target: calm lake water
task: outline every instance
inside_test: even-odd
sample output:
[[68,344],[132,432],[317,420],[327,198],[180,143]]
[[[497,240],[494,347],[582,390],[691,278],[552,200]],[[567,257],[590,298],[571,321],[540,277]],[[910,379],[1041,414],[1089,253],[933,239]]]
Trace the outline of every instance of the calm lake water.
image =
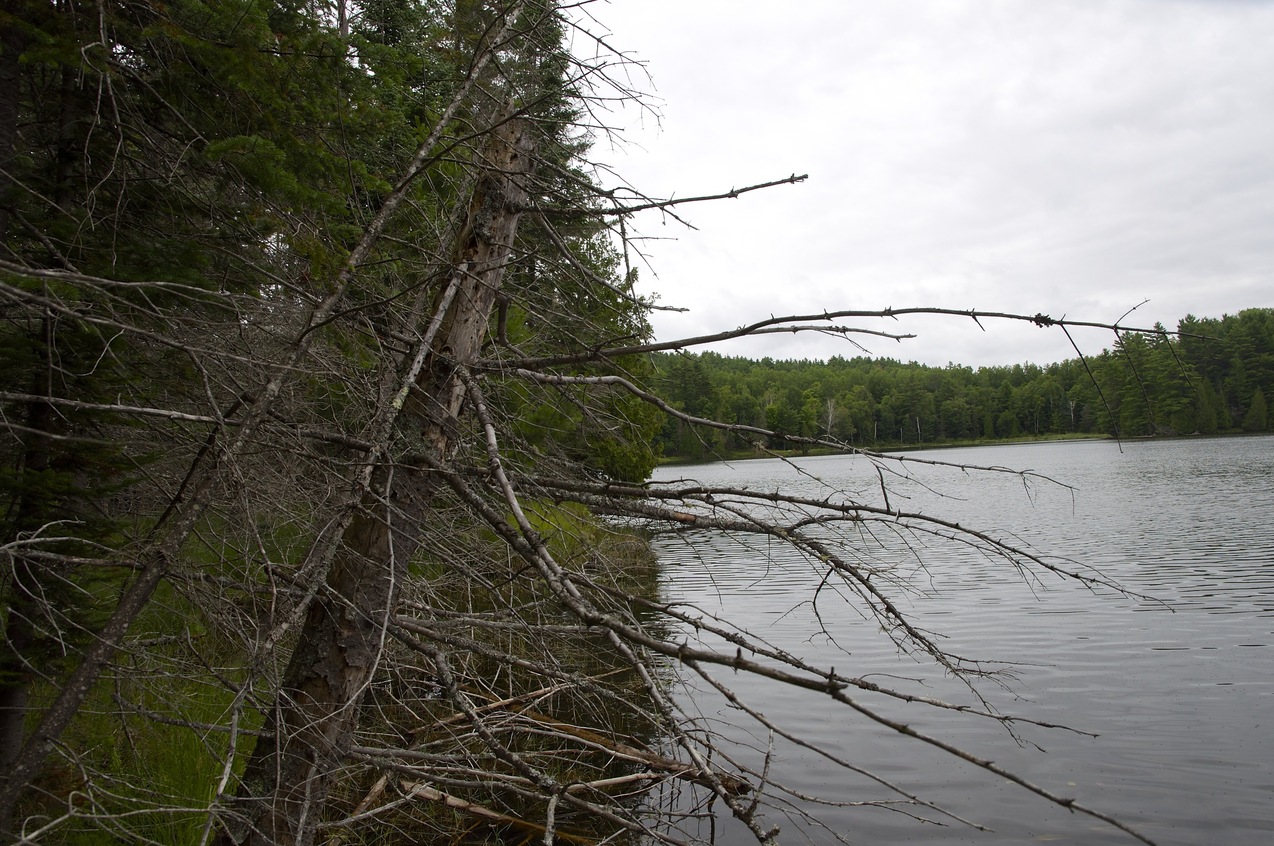
[[[893,508],[930,513],[1067,562],[1067,569],[1093,568],[1136,596],[1076,585],[1046,573],[1025,576],[969,547],[892,531],[886,524],[848,537],[850,555],[903,582],[897,602],[923,628],[943,634],[947,650],[968,657],[1012,663],[1016,677],[1006,688],[986,680],[979,690],[1001,711],[1098,734],[1097,738],[1020,724],[1020,743],[993,721],[860,696],[863,703],[987,758],[1052,791],[1118,817],[1160,844],[1274,844],[1274,436],[1136,442],[1063,442],[913,453],[915,458],[1034,471],[1071,487],[1013,475],[906,464],[885,475]],[[899,737],[814,693],[786,690],[726,671],[719,675],[730,688],[792,732],[850,762],[994,831],[980,832],[922,808],[909,809],[944,825],[922,823],[884,807],[821,807],[812,811],[828,827],[823,831],[794,814],[771,812],[766,822],[782,826],[782,843],[877,843],[1000,844],[1034,842],[1073,844],[1134,843],[1134,839],[1090,817],[1075,815],[922,743]],[[691,604],[819,665],[927,696],[972,703],[969,692],[939,669],[900,653],[856,599],[825,586],[817,595],[822,568],[779,545],[690,534],[657,539],[666,600]],[[662,468],[655,481],[681,478],[824,498],[844,492],[864,503],[881,503],[880,476],[865,458],[819,457]],[[897,799],[887,789],[779,738],[771,776],[803,794],[844,802]],[[687,683],[686,704],[738,742],[730,752],[758,768],[771,741],[765,731],[700,683]],[[697,833],[730,846],[751,840],[744,828],[719,814]]]

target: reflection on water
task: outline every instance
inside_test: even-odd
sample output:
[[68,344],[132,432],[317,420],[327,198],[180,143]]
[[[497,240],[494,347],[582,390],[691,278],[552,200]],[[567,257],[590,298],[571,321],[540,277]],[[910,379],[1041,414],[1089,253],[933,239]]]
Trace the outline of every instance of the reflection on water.
[[[893,703],[873,703],[1053,790],[1119,816],[1162,844],[1265,844],[1274,842],[1274,436],[1123,443],[1071,442],[923,452],[916,458],[1029,470],[1070,487],[1039,478],[905,464],[886,478],[892,508],[929,513],[1045,553],[1067,570],[1100,570],[1132,593],[1088,589],[1046,573],[1025,578],[968,546],[892,531],[887,523],[848,536],[852,554],[907,584],[903,608],[920,626],[945,635],[948,650],[968,657],[1013,662],[1018,681],[1007,692],[991,685],[983,690],[1001,710],[1098,733],[1098,739],[1057,731],[1021,728],[1022,745],[990,722]],[[820,569],[784,547],[758,540],[681,536],[657,540],[666,597],[730,619],[774,644],[815,662],[928,695],[968,700],[959,683],[900,654],[853,598],[836,596],[832,584],[818,591]],[[818,814],[832,830],[856,842],[1017,843],[1043,839],[1065,843],[1128,843],[1130,837],[1059,809],[919,744],[905,742],[803,692],[777,690],[742,677],[730,680],[762,710],[830,750],[996,830],[988,835],[965,827],[923,825],[878,808],[826,808]],[[863,459],[819,456],[789,463],[768,460],[662,469],[656,479],[687,478],[825,498],[847,490],[863,503],[884,504],[876,469]],[[801,791],[837,799],[882,798],[881,787],[856,782],[809,751],[791,748],[782,778]],[[723,703],[700,691],[694,702],[707,718],[741,722]],[[718,842],[743,843],[743,833],[720,821]],[[768,739],[741,735],[740,743],[764,750]],[[836,842],[831,832],[806,830],[816,843]],[[796,822],[781,820],[790,843]]]

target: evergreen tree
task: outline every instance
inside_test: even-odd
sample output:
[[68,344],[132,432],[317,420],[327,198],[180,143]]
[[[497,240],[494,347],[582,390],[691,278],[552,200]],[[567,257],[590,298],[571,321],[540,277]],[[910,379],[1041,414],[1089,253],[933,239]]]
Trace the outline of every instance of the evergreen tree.
[[1219,400],[1210,382],[1205,379],[1201,379],[1198,384],[1197,408],[1195,418],[1198,432],[1202,434],[1216,434],[1221,428],[1219,412]]
[[1268,430],[1268,413],[1266,400],[1263,391],[1258,386],[1253,393],[1249,407],[1243,421],[1243,430],[1249,432],[1260,432]]

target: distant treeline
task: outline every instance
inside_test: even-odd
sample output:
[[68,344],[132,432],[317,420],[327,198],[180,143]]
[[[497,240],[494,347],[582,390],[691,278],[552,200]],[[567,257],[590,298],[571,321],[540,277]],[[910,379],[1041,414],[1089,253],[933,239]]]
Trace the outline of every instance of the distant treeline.
[[[1125,334],[1100,354],[1042,366],[1029,364],[974,369],[954,364],[942,368],[887,359],[833,357],[830,361],[748,359],[712,353],[658,355],[654,360],[662,389],[677,407],[694,416],[813,438],[830,437],[855,446],[886,447],[1069,434],[1105,434],[1123,437],[1269,430],[1267,397],[1274,388],[1274,309],[1251,309],[1217,319],[1188,316],[1177,324],[1180,336]],[[705,429],[669,419],[660,436],[665,456],[697,458],[749,449],[758,441],[754,433]],[[791,446],[772,438],[769,447]]]

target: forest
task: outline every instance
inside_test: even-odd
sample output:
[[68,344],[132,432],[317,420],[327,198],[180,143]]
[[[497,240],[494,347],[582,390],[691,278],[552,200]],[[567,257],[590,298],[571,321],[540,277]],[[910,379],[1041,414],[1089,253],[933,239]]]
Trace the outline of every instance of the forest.
[[[756,361],[709,352],[657,355],[658,380],[668,398],[689,415],[805,438],[807,446],[820,439],[871,449],[1073,435],[1131,437],[1270,431],[1267,398],[1274,390],[1274,309],[1254,308],[1218,318],[1184,317],[1172,333],[1157,325],[1152,333],[1117,333],[1112,348],[1059,363],[973,368],[952,364],[942,369],[884,358],[832,358],[827,361]],[[691,460],[751,452],[759,440],[752,430],[726,429],[706,433],[679,420],[669,419],[659,435],[663,455]],[[762,438],[763,449],[790,447],[779,438]]]
[[[1125,333],[1120,350],[1082,365],[987,374],[838,360],[823,367],[668,354],[712,339],[653,341],[630,234],[688,201],[613,185],[591,155],[620,101],[647,110],[638,65],[594,31],[579,5],[542,0],[167,0],[17,0],[0,13],[0,840],[28,844],[693,843],[714,808],[737,819],[760,844],[776,844],[797,796],[763,768],[730,758],[719,727],[698,722],[679,696],[680,673],[726,691],[740,675],[829,702],[852,718],[965,762],[1022,792],[1148,842],[1120,820],[892,717],[889,708],[917,698],[851,670],[807,663],[728,620],[707,619],[662,597],[646,538],[664,532],[700,544],[721,533],[785,545],[900,652],[976,689],[996,667],[948,651],[905,613],[906,582],[864,546],[862,527],[979,550],[1013,579],[1027,570],[1095,587],[1104,578],[931,514],[898,512],[883,490],[808,500],[767,491],[646,483],[664,431],[669,454],[749,420],[772,446],[830,434],[855,444],[901,440],[1121,426],[1125,432],[1267,426],[1256,400],[1271,388],[1270,313],[1193,324],[1179,342]],[[882,776],[866,794],[838,800],[949,825],[973,824]],[[1000,725],[1024,726],[978,698],[971,704],[928,698],[917,707],[954,710]],[[761,733],[785,730],[738,698],[738,718]],[[733,198],[802,181],[796,173],[720,194]],[[783,332],[824,329],[813,317],[770,319]]]

